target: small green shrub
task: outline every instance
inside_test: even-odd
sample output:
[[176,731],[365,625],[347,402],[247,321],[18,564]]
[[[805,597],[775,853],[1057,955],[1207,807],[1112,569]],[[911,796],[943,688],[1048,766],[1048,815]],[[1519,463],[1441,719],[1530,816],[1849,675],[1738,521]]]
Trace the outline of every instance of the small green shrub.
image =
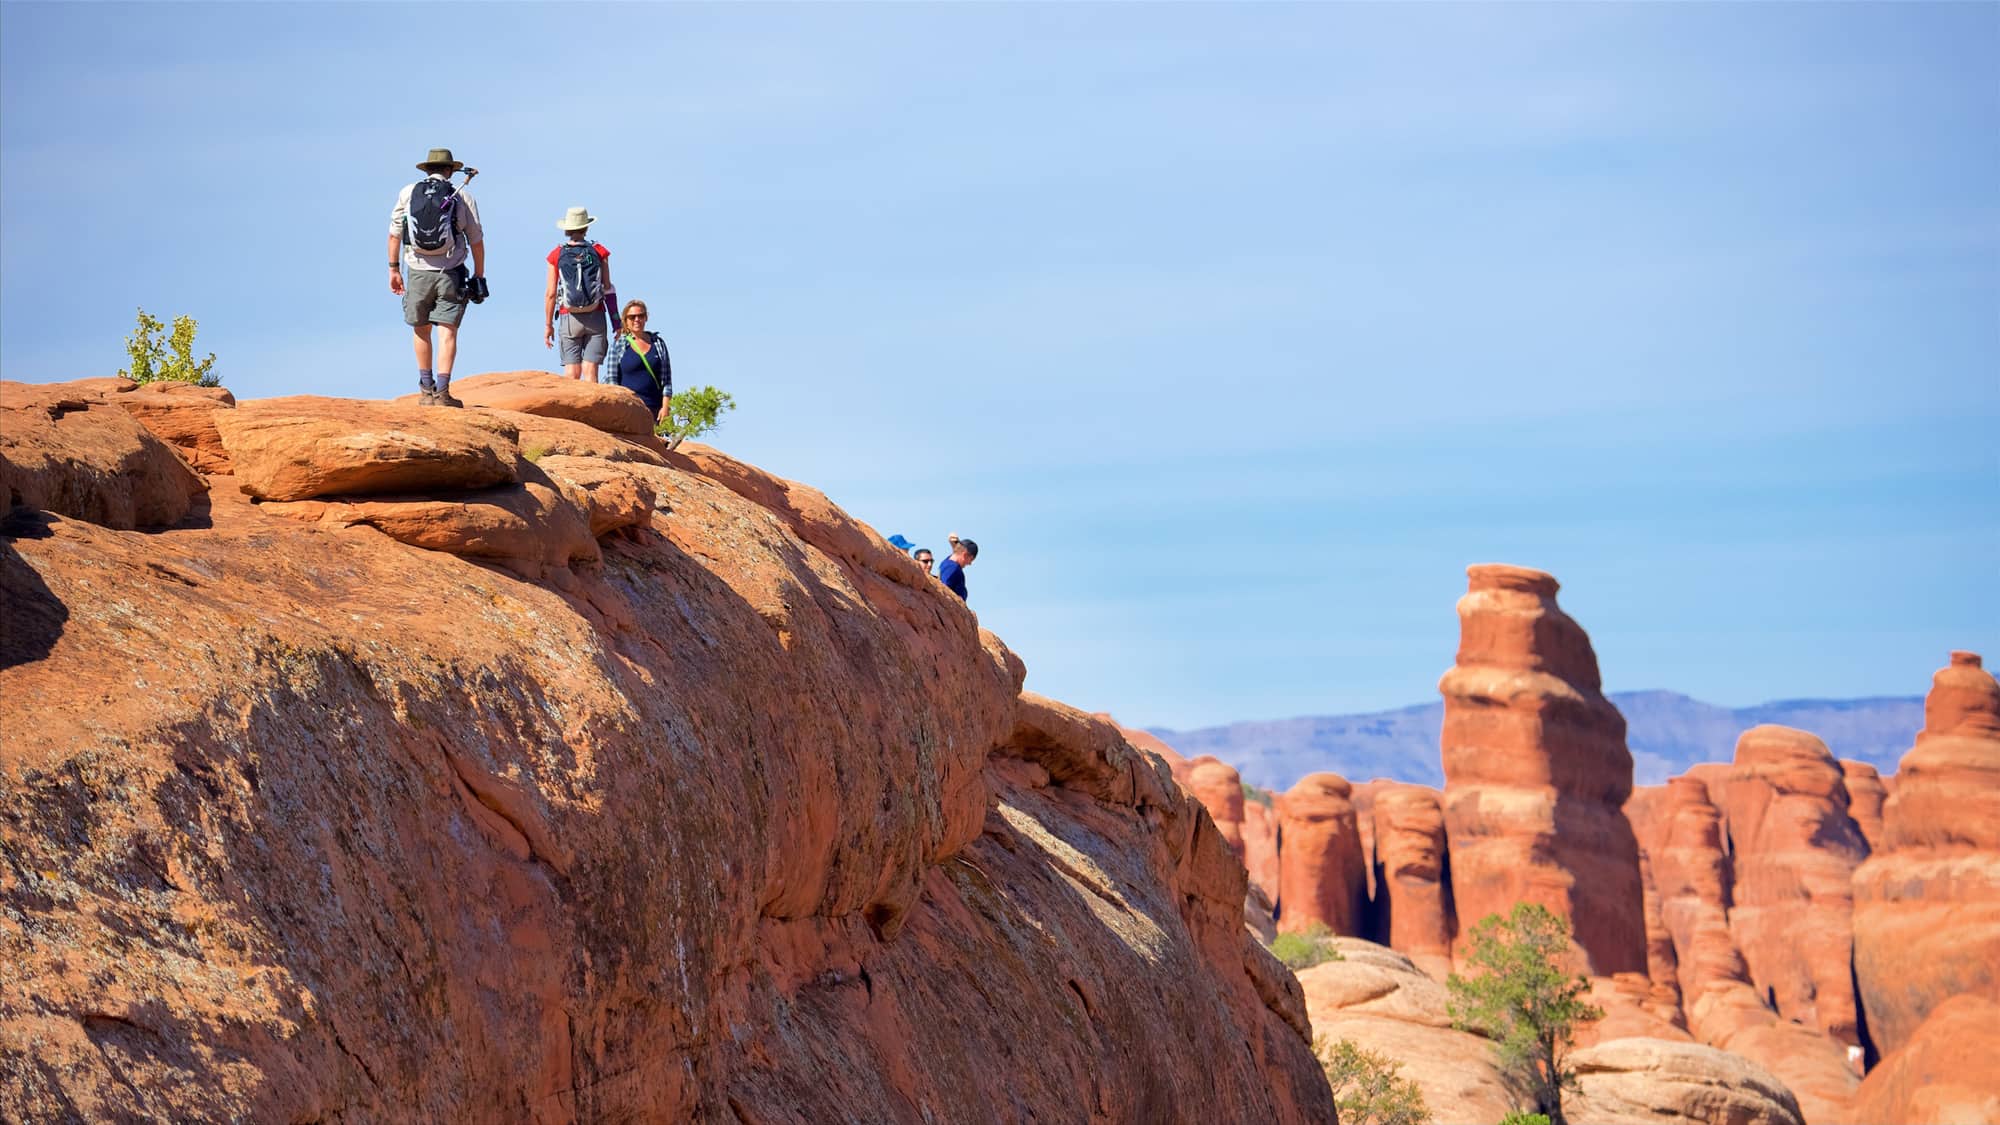
[[526,460],[532,463],[538,462],[552,450],[550,445],[543,443],[531,443],[523,446],[523,455]]
[[192,356],[197,323],[190,315],[174,317],[171,334],[163,341],[160,337],[166,326],[140,308],[137,315],[137,326],[126,342],[130,366],[119,371],[119,375],[141,383],[160,381],[174,381],[213,387],[221,382],[211,371],[217,359],[213,353],[198,362]]
[[1588,1002],[1589,982],[1585,977],[1565,972],[1561,965],[1571,951],[1569,923],[1539,903],[1517,902],[1508,916],[1489,914],[1472,927],[1465,965],[1475,972],[1448,976],[1449,1010],[1454,1027],[1493,1038],[1501,1070],[1532,1098],[1534,1110],[1553,1125],[1566,1125],[1561,1103],[1562,1091],[1575,1088],[1575,1073],[1567,1064],[1576,1024],[1603,1018],[1603,1011]]
[[1313,1044],[1334,1094],[1342,1125],[1425,1125],[1433,1118],[1419,1086],[1412,1080],[1400,1077],[1400,1066],[1387,1057],[1361,1048],[1347,1040],[1330,1041],[1322,1035]]
[[668,401],[667,408],[656,424],[655,434],[666,438],[669,449],[677,448],[685,439],[701,436],[719,427],[721,414],[734,409],[733,396],[712,386],[702,386],[676,392]]
[[1260,804],[1268,808],[1273,806],[1273,796],[1271,792],[1256,787],[1245,781],[1242,785],[1243,796],[1246,802]]
[[1315,923],[1302,932],[1292,933],[1278,933],[1268,948],[1282,963],[1295,972],[1326,962],[1345,960],[1344,956],[1331,944],[1332,932],[1323,924]]
[[1543,1114],[1517,1110],[1509,1113],[1500,1120],[1499,1125],[1550,1125],[1550,1118]]

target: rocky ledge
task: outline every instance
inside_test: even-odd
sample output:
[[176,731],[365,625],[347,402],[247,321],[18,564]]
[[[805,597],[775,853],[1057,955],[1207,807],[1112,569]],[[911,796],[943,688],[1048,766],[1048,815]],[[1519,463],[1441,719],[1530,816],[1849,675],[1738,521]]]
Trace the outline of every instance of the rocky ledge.
[[1023,664],[959,602],[823,495],[699,446],[659,448],[610,390],[516,373],[457,381],[463,412],[319,397],[250,402],[99,380],[43,388],[0,383],[0,475],[12,508],[0,546],[0,699],[0,1118],[15,1120],[1333,1121],[1297,983],[1244,931],[1244,868],[1206,811],[1109,722],[1022,692]]

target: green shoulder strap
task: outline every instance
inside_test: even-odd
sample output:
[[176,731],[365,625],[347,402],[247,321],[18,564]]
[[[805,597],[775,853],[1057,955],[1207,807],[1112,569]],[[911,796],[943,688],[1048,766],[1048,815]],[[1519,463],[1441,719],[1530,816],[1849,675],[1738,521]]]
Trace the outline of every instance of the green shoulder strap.
[[[633,349],[639,356],[646,370],[655,383],[656,389],[664,393],[664,386],[651,364],[647,352],[639,352]],[[626,333],[628,348],[633,340],[632,334]]]

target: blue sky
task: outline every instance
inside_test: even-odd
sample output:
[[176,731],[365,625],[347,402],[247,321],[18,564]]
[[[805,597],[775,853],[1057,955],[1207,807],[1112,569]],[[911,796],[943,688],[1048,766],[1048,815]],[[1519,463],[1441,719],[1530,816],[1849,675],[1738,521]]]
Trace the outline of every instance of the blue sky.
[[415,374],[383,265],[387,211],[433,144],[477,165],[494,297],[468,318],[459,373],[553,365],[540,340],[541,264],[566,206],[591,207],[622,295],[647,298],[684,385],[714,382],[738,397],[717,445],[815,486],[876,527],[939,547],[947,529],[980,539],[972,605],[1025,658],[1032,688],[1137,724],[1181,726],[1421,703],[1452,659],[1466,564],[1497,560],[1551,569],[1596,645],[1610,689],[1670,688],[1732,706],[1785,697],[1920,693],[1954,646],[2000,652],[2000,4],[663,5],[3,5],[0,17],[0,373],[37,382],[115,372],[134,309],[192,314],[238,396],[405,394]]

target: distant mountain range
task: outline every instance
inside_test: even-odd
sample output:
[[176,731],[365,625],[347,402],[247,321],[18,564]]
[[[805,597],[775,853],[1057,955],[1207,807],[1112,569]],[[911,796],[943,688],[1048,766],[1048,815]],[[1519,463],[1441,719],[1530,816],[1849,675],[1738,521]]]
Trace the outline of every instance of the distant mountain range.
[[[1775,723],[1809,731],[1826,741],[1835,756],[1873,763],[1885,774],[1892,773],[1922,727],[1924,699],[1920,696],[1835,700],[1786,700],[1734,710],[1667,691],[1614,692],[1609,697],[1626,718],[1637,784],[1660,784],[1698,762],[1731,760],[1738,735],[1753,725]],[[1245,781],[1264,789],[1284,790],[1309,773],[1329,770],[1357,782],[1381,776],[1440,787],[1443,783],[1439,744],[1443,708],[1440,702],[1374,713],[1241,722],[1189,731],[1148,728],[1187,757],[1209,754],[1237,767]]]

